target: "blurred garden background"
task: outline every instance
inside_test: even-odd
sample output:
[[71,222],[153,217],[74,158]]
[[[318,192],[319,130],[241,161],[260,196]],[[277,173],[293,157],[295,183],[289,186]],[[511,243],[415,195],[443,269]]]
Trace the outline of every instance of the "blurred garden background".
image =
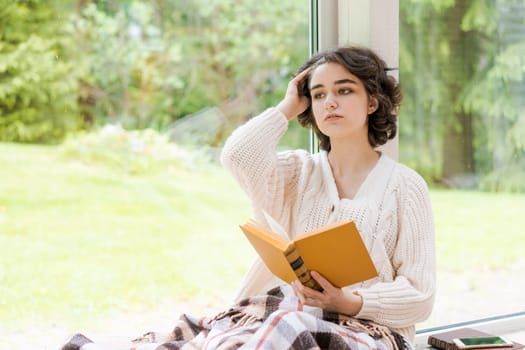
[[[33,341],[54,329],[69,331],[84,329],[116,332],[127,321],[122,315],[148,320],[156,315],[209,311],[228,304],[254,255],[237,226],[251,216],[249,203],[216,159],[225,138],[239,124],[280,100],[290,77],[309,55],[309,1],[157,0],[0,0],[0,301],[0,348],[12,348],[33,330],[42,330]],[[400,117],[399,160],[419,171],[429,183],[435,212],[439,271],[443,279],[439,308],[426,326],[445,322],[446,312],[463,307],[449,322],[525,309],[525,299],[513,281],[524,280],[525,198],[525,0],[401,0],[400,5],[400,58],[399,77],[405,96]],[[280,148],[309,147],[309,133],[293,122]],[[499,297],[508,303],[494,308],[495,290],[487,287],[496,272]],[[119,319],[119,323],[109,327],[104,320]],[[470,295],[471,307],[461,299]]]

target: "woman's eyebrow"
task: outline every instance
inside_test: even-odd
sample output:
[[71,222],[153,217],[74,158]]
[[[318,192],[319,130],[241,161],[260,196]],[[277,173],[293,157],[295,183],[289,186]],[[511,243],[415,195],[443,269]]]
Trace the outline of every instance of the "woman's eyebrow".
[[[351,79],[346,79],[347,78],[343,79],[337,80],[333,83],[337,85],[341,84],[345,84],[347,83],[357,85],[357,82]],[[312,91],[318,88],[324,87],[323,86],[323,84],[316,84],[310,88],[310,91]]]
[[333,83],[336,84],[343,84],[348,83],[357,85],[357,82],[351,79],[340,79],[342,80],[338,80]]

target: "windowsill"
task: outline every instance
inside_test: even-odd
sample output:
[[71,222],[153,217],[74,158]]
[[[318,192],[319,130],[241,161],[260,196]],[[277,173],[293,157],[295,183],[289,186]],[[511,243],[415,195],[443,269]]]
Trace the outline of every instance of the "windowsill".
[[497,335],[505,336],[511,340],[525,345],[525,312],[520,312],[518,313],[505,315],[489,318],[453,324],[446,326],[419,330],[416,332],[415,343],[416,349],[422,349],[431,348],[427,343],[427,339],[429,335],[452,330],[464,327],[469,327]]

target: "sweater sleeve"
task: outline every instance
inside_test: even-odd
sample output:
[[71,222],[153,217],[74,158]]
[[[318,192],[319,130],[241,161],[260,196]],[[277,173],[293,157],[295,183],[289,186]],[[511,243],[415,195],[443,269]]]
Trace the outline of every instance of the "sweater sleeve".
[[277,152],[277,144],[288,128],[288,122],[285,116],[275,108],[269,108],[261,114],[251,119],[236,129],[227,140],[221,153],[221,162],[224,167],[229,170],[251,200],[255,217],[259,220],[263,220],[260,209],[264,210],[286,227],[290,219],[290,208],[286,208],[286,203],[291,203],[296,192],[297,173],[301,169],[299,152],[295,151]]
[[391,260],[394,275],[392,281],[384,281],[357,291],[363,298],[362,308],[357,317],[374,320],[387,326],[399,329],[409,327],[428,318],[433,307],[435,291],[435,243],[433,218],[430,199],[427,186],[421,176],[406,167],[407,172],[401,178],[401,185],[397,186],[396,195],[398,223],[397,232],[397,240]]

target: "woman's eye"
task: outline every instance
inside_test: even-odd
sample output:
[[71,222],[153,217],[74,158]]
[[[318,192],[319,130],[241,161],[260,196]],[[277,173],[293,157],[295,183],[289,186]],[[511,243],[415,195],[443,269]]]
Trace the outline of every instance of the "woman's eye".
[[314,99],[319,99],[324,98],[325,94],[323,93],[315,93],[313,96]]
[[343,88],[339,90],[339,94],[344,95],[348,94],[352,92],[351,89],[345,88]]

